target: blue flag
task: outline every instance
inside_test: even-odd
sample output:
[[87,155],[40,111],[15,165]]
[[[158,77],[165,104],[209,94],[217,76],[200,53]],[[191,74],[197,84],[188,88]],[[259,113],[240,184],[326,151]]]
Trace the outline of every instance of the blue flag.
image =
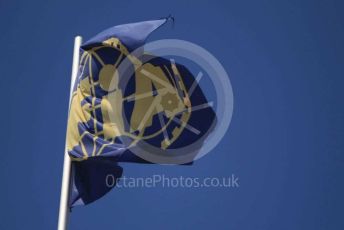
[[[143,46],[150,33],[167,22],[170,18],[163,19],[116,26],[99,33],[81,46],[79,70],[72,97],[67,134],[67,148],[72,161],[72,189],[70,199],[70,206],[83,205],[93,202],[101,197],[111,190],[106,181],[106,177],[110,175],[114,178],[120,178],[123,171],[120,162],[148,163],[158,163],[153,158],[161,159],[165,156],[174,156],[173,150],[196,143],[191,150],[195,155],[212,128],[216,119],[215,113],[211,107],[204,107],[201,111],[194,108],[209,103],[191,72],[183,66],[165,58],[143,53],[139,56],[133,55],[133,51]],[[123,72],[120,67],[124,60],[129,60],[132,65]],[[140,153],[148,153],[153,156],[147,158]],[[189,161],[184,163],[192,163],[193,159],[192,155]]]

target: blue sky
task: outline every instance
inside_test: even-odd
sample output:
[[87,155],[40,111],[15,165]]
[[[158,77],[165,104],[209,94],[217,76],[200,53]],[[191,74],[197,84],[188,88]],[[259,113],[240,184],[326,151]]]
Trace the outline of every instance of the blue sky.
[[174,15],[176,22],[173,28],[166,26],[158,30],[150,39],[175,38],[190,41],[204,47],[219,59],[230,75],[234,96],[234,111],[232,123],[222,142],[209,154],[190,167],[124,164],[126,176],[147,177],[157,173],[169,176],[226,177],[234,174],[239,177],[240,187],[236,189],[204,188],[200,189],[162,188],[115,189],[100,200],[88,206],[75,208],[71,216],[70,229],[210,229],[344,229],[342,214],[344,188],[343,184],[344,162],[344,125],[343,88],[344,32],[343,3],[339,1],[198,1],[193,3],[185,1],[61,1],[18,1],[0,0],[1,79],[0,90],[2,101],[2,107],[0,116],[2,120],[0,166],[0,229],[55,229],[57,222],[65,138],[73,44],[74,36],[79,35],[88,38],[106,28],[118,24],[159,18],[170,14]]

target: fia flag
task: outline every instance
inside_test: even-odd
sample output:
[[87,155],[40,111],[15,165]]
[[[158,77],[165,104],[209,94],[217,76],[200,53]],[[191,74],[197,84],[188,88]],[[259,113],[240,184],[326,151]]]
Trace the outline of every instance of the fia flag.
[[[193,144],[192,154],[187,163],[192,163],[193,158],[202,145],[213,126],[216,119],[216,115],[211,107],[204,107],[201,111],[197,108],[208,103],[206,98],[192,73],[184,66],[167,59],[142,52],[139,56],[132,52],[143,46],[149,34],[167,22],[170,18],[148,21],[116,26],[103,31],[83,44],[80,49],[80,60],[77,78],[74,86],[68,122],[67,139],[67,146],[69,155],[73,162],[72,167],[70,207],[91,203],[106,194],[111,189],[106,182],[106,176],[111,175],[115,178],[120,178],[123,170],[119,165],[120,162],[149,163],[171,163],[162,161],[156,161],[153,159],[164,159],[163,156],[175,157],[179,154],[186,154],[174,150]],[[130,63],[124,70],[119,67],[125,61]],[[150,158],[140,153],[156,154]]]

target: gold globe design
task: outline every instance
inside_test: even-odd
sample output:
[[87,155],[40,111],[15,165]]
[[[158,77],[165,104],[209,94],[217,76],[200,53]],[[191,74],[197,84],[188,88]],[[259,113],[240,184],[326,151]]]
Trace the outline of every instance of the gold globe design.
[[[105,42],[103,46],[97,47],[87,51],[81,56],[82,69],[82,73],[87,67],[89,75],[80,80],[80,88],[77,89],[80,95],[76,103],[81,104],[82,99],[91,96],[94,98],[90,103],[81,107],[79,114],[86,114],[82,122],[94,124],[94,145],[98,144],[96,140],[99,135],[103,135],[105,140],[110,141],[96,151],[92,152],[92,156],[100,155],[106,146],[114,143],[117,137],[121,137],[126,136],[133,140],[130,144],[130,146],[142,140],[147,141],[157,138],[161,141],[161,145],[156,147],[163,149],[168,148],[180,135],[183,131],[191,115],[191,105],[189,97],[177,68],[173,62],[163,66],[155,66],[150,63],[142,63],[136,56],[131,56],[125,48],[118,40],[111,39]],[[118,67],[120,60],[125,57],[128,58],[135,67],[135,93],[129,96],[124,96],[126,86],[119,87],[119,81],[122,76],[118,74]],[[100,54],[103,48],[110,48],[120,52],[120,56],[112,63],[106,63]],[[126,117],[124,114],[125,103],[134,103],[133,110],[130,117]],[[96,124],[100,122],[94,112],[100,108],[101,109],[102,123],[102,128],[98,129]],[[99,76],[93,76],[94,70],[91,63],[96,60],[101,66],[97,75]],[[101,101],[95,104],[95,97],[100,98],[97,94],[97,87],[103,90],[106,94],[100,97]],[[77,141],[83,145],[83,137],[87,133],[79,133]],[[172,122],[181,124],[178,126],[174,125],[172,131],[167,131]],[[77,123],[71,123],[76,134],[77,130]],[[76,146],[77,143],[71,143],[69,147]],[[149,134],[145,131],[149,128]],[[163,67],[168,74],[164,73]],[[157,116],[159,119],[152,119]]]

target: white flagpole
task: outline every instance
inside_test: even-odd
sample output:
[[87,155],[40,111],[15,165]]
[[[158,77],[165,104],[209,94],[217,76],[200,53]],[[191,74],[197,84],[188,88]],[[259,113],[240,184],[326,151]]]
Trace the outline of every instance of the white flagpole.
[[[62,181],[61,193],[59,213],[58,228],[58,230],[67,230],[69,215],[69,202],[70,188],[71,166],[71,161],[68,155],[67,149],[67,145],[65,146],[64,161]],[[70,107],[73,90],[73,86],[75,82],[77,75],[79,63],[79,49],[81,45],[82,41],[82,37],[80,36],[76,36],[74,42],[74,46],[73,61],[71,79],[70,93],[69,102],[69,107]]]

